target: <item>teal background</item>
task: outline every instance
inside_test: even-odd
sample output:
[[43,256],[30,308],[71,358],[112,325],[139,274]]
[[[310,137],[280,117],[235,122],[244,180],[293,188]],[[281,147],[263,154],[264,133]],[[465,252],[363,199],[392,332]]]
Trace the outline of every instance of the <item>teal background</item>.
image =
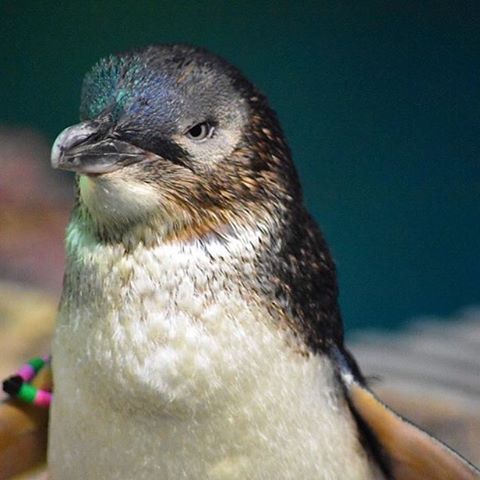
[[100,56],[151,43],[180,41],[205,46],[235,63],[268,95],[282,122],[303,181],[307,203],[324,230],[338,264],[343,312],[348,329],[375,325],[390,328],[404,324],[410,317],[425,314],[448,315],[463,306],[479,302],[480,138],[480,1],[319,1],[315,2],[121,1],[44,2],[0,1],[0,123],[33,127],[53,139],[60,130],[77,121],[79,93],[83,74]]

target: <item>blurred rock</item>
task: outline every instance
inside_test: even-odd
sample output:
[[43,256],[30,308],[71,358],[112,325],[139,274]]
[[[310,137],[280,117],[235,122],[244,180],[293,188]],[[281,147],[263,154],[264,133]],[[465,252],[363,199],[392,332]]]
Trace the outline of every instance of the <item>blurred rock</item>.
[[0,350],[1,354],[0,369],[0,380],[15,372],[21,364],[33,357],[50,353],[50,343],[57,304],[48,294],[11,283],[0,281]]
[[0,278],[36,285],[58,295],[61,288],[64,261],[63,246],[64,232],[72,202],[71,179],[51,170],[49,166],[50,147],[45,138],[28,129],[14,129],[0,128]]
[[405,332],[388,335],[384,333],[363,332],[349,347],[357,359],[365,375],[374,377],[371,383],[372,387],[385,402],[397,411],[460,452],[477,465],[480,465],[480,307],[467,309],[448,321],[439,319],[425,319],[417,321]]

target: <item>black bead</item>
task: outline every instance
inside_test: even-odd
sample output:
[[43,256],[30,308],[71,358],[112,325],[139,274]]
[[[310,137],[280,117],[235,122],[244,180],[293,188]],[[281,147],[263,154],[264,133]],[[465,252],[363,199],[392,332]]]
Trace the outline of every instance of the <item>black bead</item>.
[[9,395],[12,396],[16,396],[20,390],[22,386],[24,381],[22,377],[18,375],[15,375],[10,377],[3,381],[3,391]]

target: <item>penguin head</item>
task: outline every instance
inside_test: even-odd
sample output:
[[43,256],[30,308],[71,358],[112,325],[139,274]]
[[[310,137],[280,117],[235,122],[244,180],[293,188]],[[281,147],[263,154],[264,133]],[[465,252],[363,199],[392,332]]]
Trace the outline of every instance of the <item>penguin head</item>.
[[52,150],[52,165],[57,168],[75,171],[78,175],[79,201],[96,223],[108,229],[121,229],[136,224],[160,223],[171,232],[186,230],[205,232],[251,220],[257,222],[298,201],[300,193],[296,172],[275,113],[270,108],[265,98],[239,71],[220,58],[204,50],[183,45],[161,45],[109,57],[99,61],[84,78],[80,112],[82,122],[66,129],[58,136]]

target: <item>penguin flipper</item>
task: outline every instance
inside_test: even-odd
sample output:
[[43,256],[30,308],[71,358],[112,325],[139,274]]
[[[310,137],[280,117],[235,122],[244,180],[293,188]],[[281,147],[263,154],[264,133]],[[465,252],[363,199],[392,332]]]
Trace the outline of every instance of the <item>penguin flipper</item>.
[[480,471],[453,450],[411,423],[404,419],[384,404],[369,390],[355,379],[351,372],[341,372],[348,401],[354,413],[373,436],[377,443],[385,462],[391,479],[397,480],[480,480]]
[[[0,403],[0,480],[4,480],[28,470],[46,461],[49,409],[28,404],[14,398],[10,398]],[[46,365],[31,382],[36,388],[51,390],[52,381],[50,365]]]

